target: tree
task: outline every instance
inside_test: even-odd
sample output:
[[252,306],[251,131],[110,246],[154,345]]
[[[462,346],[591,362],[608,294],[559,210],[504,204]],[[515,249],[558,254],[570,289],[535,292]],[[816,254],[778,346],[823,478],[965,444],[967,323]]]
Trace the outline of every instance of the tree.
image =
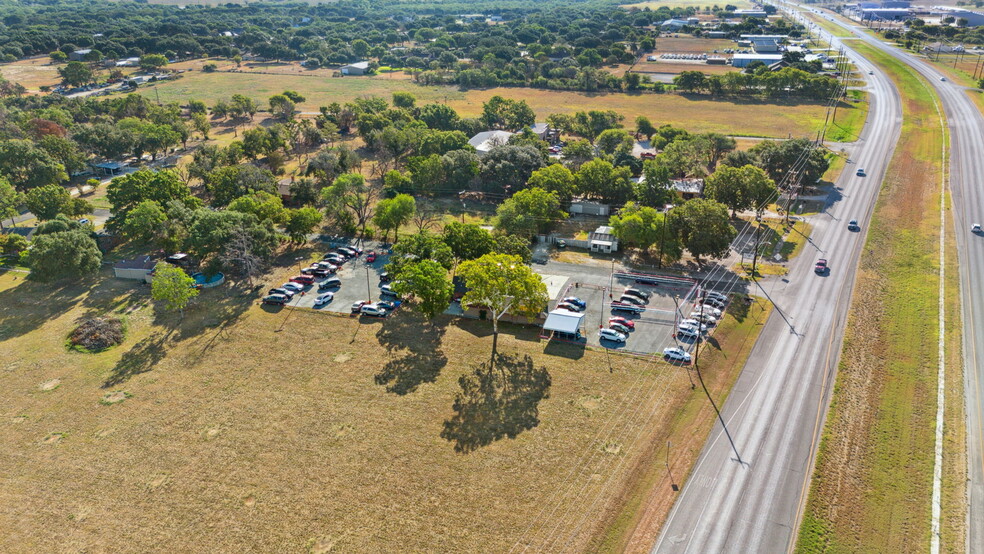
[[66,62],[68,58],[67,54],[59,50],[54,51],[50,52],[49,56],[53,63],[61,63]]
[[735,230],[730,224],[727,207],[716,201],[705,199],[693,199],[674,209],[673,213],[674,223],[678,230],[681,241],[685,248],[696,258],[699,264],[701,256],[709,256],[713,258],[722,258],[728,254],[731,243],[737,234]]
[[41,221],[53,219],[60,213],[61,214],[72,197],[67,190],[58,185],[46,185],[31,189],[26,196],[25,202],[30,212],[34,214]]
[[195,280],[180,268],[169,264],[161,264],[155,269],[151,287],[151,296],[155,301],[163,302],[166,310],[171,311],[179,311],[183,317],[184,309],[192,299],[198,295],[199,291],[195,286]]
[[40,235],[33,240],[27,254],[26,261],[31,270],[29,278],[39,281],[52,281],[67,277],[80,277],[98,272],[102,261],[102,255],[95,241],[86,231],[79,230]]
[[524,316],[531,320],[542,312],[546,307],[549,299],[546,288],[540,276],[533,272],[519,257],[505,254],[487,254],[477,259],[464,262],[458,268],[458,273],[464,280],[468,290],[461,300],[462,304],[487,309],[493,326],[492,365],[497,352],[498,320],[507,313]]
[[566,218],[567,214],[560,207],[560,201],[556,194],[534,187],[519,192],[500,205],[496,212],[496,229],[511,234],[531,239],[537,233],[545,233],[555,226],[557,222]]
[[562,156],[564,165],[572,171],[578,171],[583,164],[594,158],[594,148],[588,140],[583,139],[571,140],[562,149]]
[[646,136],[647,140],[651,140],[656,133],[657,129],[646,116],[638,116],[636,119],[636,125],[637,133]]
[[633,139],[625,129],[609,129],[602,132],[598,137],[596,141],[596,145],[600,153],[606,155],[613,155],[617,152],[631,152],[634,143]]
[[52,134],[41,136],[36,142],[37,146],[46,152],[57,162],[61,164],[65,172],[70,174],[84,170],[86,167],[87,157],[84,153],[80,151],[76,142],[68,138]]
[[313,207],[303,207],[298,209],[289,211],[285,228],[286,233],[292,242],[301,243],[307,241],[307,235],[311,233],[317,226],[322,221],[323,215],[319,210]]
[[248,284],[252,286],[254,278],[262,272],[265,265],[265,258],[262,247],[256,237],[256,230],[249,222],[241,221],[230,228],[226,242],[220,254],[219,261],[228,269],[246,277]]
[[160,204],[153,200],[145,200],[128,212],[122,227],[123,234],[128,238],[142,242],[149,242],[160,236],[165,227],[167,216]]
[[416,102],[416,98],[412,93],[403,91],[398,91],[393,93],[392,97],[394,106],[398,108],[409,109],[414,109]]
[[755,209],[759,211],[764,208],[764,204],[773,197],[777,189],[774,183],[762,169],[751,165],[746,165],[739,168],[723,166],[705,180],[704,196],[722,203],[731,209],[732,218],[737,210]]
[[574,174],[566,167],[560,164],[553,164],[533,172],[528,182],[528,186],[539,188],[556,194],[563,204],[570,202],[574,192],[576,184],[576,180]]
[[201,134],[203,140],[208,140],[211,128],[211,124],[206,114],[202,113],[194,113],[192,116],[192,125],[196,131]]
[[421,109],[420,118],[429,128],[444,131],[456,130],[460,118],[453,108],[445,104],[434,103],[425,105]]
[[493,252],[503,254],[518,256],[526,265],[532,262],[532,251],[530,247],[530,240],[514,235],[499,234],[494,236],[494,243]]
[[437,262],[429,259],[425,259],[416,262],[404,264],[396,275],[392,285],[393,290],[402,297],[412,297],[416,301],[411,305],[428,319],[432,319],[446,310],[450,304],[451,297],[454,289],[446,269]]
[[441,162],[443,169],[443,174],[445,185],[453,191],[463,190],[467,189],[478,174],[480,170],[481,160],[474,152],[467,150],[456,150],[445,153],[441,158]]
[[113,179],[107,187],[107,199],[112,207],[113,214],[106,225],[112,229],[118,229],[124,222],[129,211],[145,200],[153,200],[163,207],[172,201],[180,201],[190,206],[196,206],[198,202],[191,195],[191,190],[179,177],[175,172],[168,170],[159,171],[143,170],[138,171]]
[[486,192],[502,192],[506,190],[518,190],[526,184],[533,172],[543,167],[544,163],[541,153],[533,146],[518,146],[506,145],[492,148],[482,159],[480,171],[481,183]]
[[496,95],[483,104],[483,112],[481,118],[486,127],[506,129],[515,131],[535,124],[535,113],[525,100],[512,100]]
[[664,258],[673,261],[679,259],[682,252],[679,242],[669,228],[666,214],[649,207],[640,206],[630,201],[623,208],[618,215],[612,216],[609,223],[612,227],[615,235],[619,240],[646,250],[658,243],[662,244],[661,252]]
[[[785,141],[762,141],[750,148],[748,152],[756,157],[758,161],[757,165],[766,171],[771,179],[785,188],[801,183],[814,184],[820,179],[829,167],[829,161],[821,148],[817,148],[810,139],[793,139]],[[798,166],[799,172],[791,175],[791,169]]]
[[70,61],[63,67],[58,68],[57,72],[66,86],[75,87],[81,86],[94,81],[94,74],[88,64],[78,61]]
[[29,244],[26,238],[21,235],[12,233],[6,234],[0,233],[0,255],[9,256],[15,256],[26,250]]
[[576,176],[577,182],[577,189],[580,195],[598,198],[605,202],[613,204],[622,204],[630,198],[633,192],[633,188],[631,170],[627,167],[614,167],[609,161],[598,158],[582,165]]
[[673,83],[681,92],[701,92],[707,87],[707,79],[704,73],[700,71],[685,71],[673,78]]
[[475,224],[466,224],[454,221],[445,226],[442,235],[443,241],[447,244],[455,258],[460,261],[476,259],[495,250],[496,242],[491,233]]
[[675,194],[671,187],[670,172],[654,160],[646,160],[643,165],[643,177],[634,187],[634,195],[637,202],[641,205],[656,208],[661,208],[674,200]]
[[139,65],[141,69],[148,72],[156,70],[167,65],[169,60],[164,55],[158,54],[147,54],[139,57]]
[[322,201],[326,208],[326,212],[329,217],[339,218],[342,212],[349,211],[354,217],[364,236],[367,223],[373,217],[378,191],[375,187],[369,186],[361,174],[347,173],[336,178],[330,186],[322,189]]
[[294,101],[282,94],[271,96],[269,102],[271,115],[272,114],[286,121],[293,118],[296,106]]
[[205,180],[206,187],[212,196],[211,205],[217,207],[225,206],[237,198],[259,191],[266,192],[272,194],[276,193],[276,181],[271,171],[249,164],[238,164],[240,165],[221,167],[210,173]]
[[394,241],[398,240],[398,236],[399,228],[410,221],[416,211],[416,202],[414,198],[407,194],[397,194],[395,197],[381,200],[377,205],[374,220],[375,224],[388,236],[390,230],[394,230]]
[[30,140],[13,139],[0,141],[0,176],[5,176],[16,189],[25,192],[31,188],[58,183],[67,180],[68,176],[63,165],[43,149],[39,148]]
[[67,216],[63,214],[59,214],[55,218],[40,222],[33,232],[35,237],[42,235],[60,232],[64,232],[76,230],[84,230],[82,224],[75,220],[71,219]]
[[188,250],[202,261],[216,255],[223,261],[228,244],[237,233],[247,234],[250,238],[251,254],[262,260],[270,259],[279,241],[271,222],[260,222],[254,215],[225,210],[217,211],[201,208],[193,212],[188,232],[188,237],[185,242]]
[[3,224],[3,220],[8,218],[12,219],[19,214],[18,207],[25,202],[24,195],[15,189],[13,185],[4,177],[0,174],[0,232],[4,229]]
[[227,208],[229,210],[252,214],[257,217],[259,221],[270,221],[276,224],[284,224],[287,220],[287,214],[285,211],[282,200],[279,196],[263,190],[259,190],[250,194],[237,198],[230,202]]
[[404,264],[416,262],[427,259],[435,261],[447,270],[451,270],[453,263],[453,254],[448,245],[443,241],[441,236],[425,230],[418,233],[406,236],[393,246],[394,256],[390,257],[390,262],[387,266],[387,271],[396,275]]

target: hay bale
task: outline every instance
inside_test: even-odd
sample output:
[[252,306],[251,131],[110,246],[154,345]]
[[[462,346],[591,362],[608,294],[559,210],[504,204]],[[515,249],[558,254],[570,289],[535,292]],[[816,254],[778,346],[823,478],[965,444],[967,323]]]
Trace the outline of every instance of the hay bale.
[[125,331],[123,321],[117,318],[109,317],[85,318],[69,337],[70,345],[77,349],[88,352],[98,352],[122,343]]

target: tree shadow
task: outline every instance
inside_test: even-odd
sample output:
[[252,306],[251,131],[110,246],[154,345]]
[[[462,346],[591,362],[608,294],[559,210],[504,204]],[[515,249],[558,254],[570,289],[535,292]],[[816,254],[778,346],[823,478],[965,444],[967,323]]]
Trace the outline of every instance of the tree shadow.
[[120,384],[139,374],[152,370],[166,355],[166,344],[169,334],[157,333],[140,341],[123,355],[103,384],[102,388],[109,388]]
[[[378,341],[392,356],[374,377],[377,384],[386,386],[387,391],[401,396],[414,392],[422,384],[435,382],[441,371],[448,361],[441,349],[441,344],[446,328],[446,317],[428,322],[421,314],[405,309],[380,321],[380,327],[376,335]],[[402,353],[402,357],[394,357]]]
[[545,367],[535,368],[532,357],[497,354],[494,368],[487,362],[483,363],[470,374],[463,375],[459,380],[461,391],[457,394],[453,406],[454,416],[444,422],[441,438],[455,443],[455,452],[468,453],[488,445],[505,437],[514,438],[524,431],[534,428],[539,424],[538,403],[549,397],[551,378]]
[[262,291],[262,287],[249,287],[244,283],[227,283],[216,287],[202,290],[198,296],[194,298],[185,310],[183,315],[177,312],[166,312],[161,305],[155,306],[154,323],[168,328],[170,332],[176,333],[174,340],[178,341],[195,337],[206,337],[206,330],[218,328],[217,334],[237,321],[254,303]]
[[52,283],[39,283],[26,280],[26,273],[17,273],[15,277],[19,283],[13,287],[0,291],[0,343],[32,332],[51,320],[56,318],[69,311],[84,298],[87,293],[98,284],[98,279],[84,279],[80,281],[68,281]]

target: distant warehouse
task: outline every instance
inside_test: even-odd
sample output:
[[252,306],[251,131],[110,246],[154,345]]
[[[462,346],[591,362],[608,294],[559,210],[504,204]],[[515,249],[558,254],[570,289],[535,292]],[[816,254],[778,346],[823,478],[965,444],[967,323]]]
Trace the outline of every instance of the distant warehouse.
[[757,61],[761,62],[766,65],[771,65],[782,60],[782,54],[769,54],[749,53],[747,54],[734,54],[731,60],[734,67],[739,68],[743,68]]

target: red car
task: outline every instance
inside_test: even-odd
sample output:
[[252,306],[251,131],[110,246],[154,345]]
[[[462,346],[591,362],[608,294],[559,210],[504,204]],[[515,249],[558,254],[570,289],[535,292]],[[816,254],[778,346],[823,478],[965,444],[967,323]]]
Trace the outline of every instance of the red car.
[[815,269],[815,273],[819,274],[823,274],[827,272],[829,268],[826,259],[820,259],[816,262]]
[[298,283],[304,285],[312,285],[314,282],[314,277],[310,275],[301,275],[293,277],[288,281]]
[[617,323],[625,326],[630,329],[634,329],[635,324],[632,320],[622,317],[613,317],[608,320],[610,325],[612,323]]
[[640,158],[644,160],[649,159],[654,159],[656,158],[656,154],[651,152],[644,152],[640,154]]
[[376,259],[376,254],[374,251],[370,251],[367,255],[366,260],[369,263],[373,263]]

